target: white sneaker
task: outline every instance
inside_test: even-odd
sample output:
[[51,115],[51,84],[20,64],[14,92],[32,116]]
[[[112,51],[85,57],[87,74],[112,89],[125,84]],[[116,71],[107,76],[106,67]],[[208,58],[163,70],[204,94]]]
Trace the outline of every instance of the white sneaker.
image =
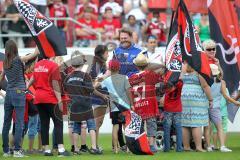
[[207,147],[207,152],[213,152],[213,151],[212,147]]
[[24,154],[22,150],[18,150],[20,151],[14,151],[13,156],[13,157],[20,158],[24,157]]
[[7,152],[3,154],[3,157],[10,157],[11,155],[11,153],[9,152]]
[[225,146],[221,146],[220,149],[221,152],[231,152],[233,151]]

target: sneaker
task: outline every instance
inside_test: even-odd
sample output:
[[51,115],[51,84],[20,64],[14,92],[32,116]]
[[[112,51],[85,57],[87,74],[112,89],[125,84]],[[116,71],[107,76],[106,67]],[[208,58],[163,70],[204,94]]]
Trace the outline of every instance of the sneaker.
[[89,151],[90,154],[99,155],[103,153],[97,149],[90,148]]
[[14,157],[19,158],[24,157],[24,154],[22,150],[17,150],[19,151],[14,151],[13,156]]
[[127,146],[125,145],[121,147],[120,146],[120,150],[124,152],[127,152]]
[[73,155],[81,155],[81,152],[79,151],[73,151],[73,153],[72,151]]
[[44,156],[53,156],[53,153],[52,152],[48,153],[50,152],[43,152],[44,154]]
[[69,153],[71,152],[69,152],[65,150],[64,152],[58,152],[58,157],[63,157],[72,155]]
[[212,147],[207,147],[207,152],[213,152],[213,151]]
[[231,152],[233,151],[225,146],[221,146],[220,151],[223,152]]
[[73,144],[71,147],[71,152],[75,152],[75,148]]
[[157,150],[154,145],[150,145],[150,148],[151,152],[156,153],[157,151]]
[[10,151],[8,152],[3,153],[3,157],[10,157],[12,155]]
[[80,151],[85,153],[89,151],[87,150],[89,150],[87,146],[85,145],[86,146],[81,146]]
[[101,152],[103,152],[103,148],[100,146],[95,147]]
[[12,148],[9,149],[11,155],[13,155],[14,151],[14,149]]

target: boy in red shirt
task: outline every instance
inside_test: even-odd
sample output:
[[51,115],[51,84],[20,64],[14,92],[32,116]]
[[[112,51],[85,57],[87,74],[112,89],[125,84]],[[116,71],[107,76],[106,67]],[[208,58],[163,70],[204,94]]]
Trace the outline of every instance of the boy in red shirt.
[[182,80],[179,80],[175,86],[171,87],[166,89],[165,93],[164,102],[164,118],[163,122],[164,134],[164,152],[168,152],[170,149],[170,136],[171,126],[174,125],[176,131],[177,141],[177,146],[176,150],[177,152],[181,152],[183,151],[182,142],[182,136],[181,117],[182,108],[181,97],[181,93],[183,84]]
[[145,70],[148,65],[148,60],[146,56],[144,54],[140,53],[134,60],[133,62],[137,67],[139,71],[138,73],[132,75],[129,79],[130,85],[132,86],[131,91],[132,96],[131,97],[133,98],[134,110],[137,114],[141,116],[142,119],[146,121],[147,131],[147,135],[149,140],[150,148],[152,152],[157,152],[156,148],[155,147],[155,138],[157,130],[156,116],[159,115],[158,102],[157,103],[156,93],[156,89],[155,84],[159,83],[162,79],[160,75],[150,70]]
[[121,27],[121,23],[119,19],[114,19],[113,11],[112,8],[108,7],[105,10],[104,15],[105,13],[105,20],[104,18],[100,24],[99,28],[101,28],[102,36],[103,40],[105,43],[110,42],[111,42],[117,39],[119,34],[118,32]]

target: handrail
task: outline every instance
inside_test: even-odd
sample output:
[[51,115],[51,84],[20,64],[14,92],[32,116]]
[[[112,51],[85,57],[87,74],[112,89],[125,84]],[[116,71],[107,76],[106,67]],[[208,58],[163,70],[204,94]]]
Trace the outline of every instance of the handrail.
[[[102,40],[100,39],[102,39],[101,34],[102,33],[98,32],[95,30],[82,23],[81,23],[74,19],[70,17],[63,17],[59,18],[61,17],[57,18],[55,17],[53,18],[49,18],[49,19],[54,21],[55,25],[57,21],[61,20],[65,20],[73,22],[73,23],[78,25],[89,30],[95,34],[96,34],[99,44],[101,44]],[[0,37],[31,37],[31,34],[1,34],[0,32]],[[13,19],[9,18],[0,18],[0,25],[1,27],[1,22],[4,21],[10,21]]]

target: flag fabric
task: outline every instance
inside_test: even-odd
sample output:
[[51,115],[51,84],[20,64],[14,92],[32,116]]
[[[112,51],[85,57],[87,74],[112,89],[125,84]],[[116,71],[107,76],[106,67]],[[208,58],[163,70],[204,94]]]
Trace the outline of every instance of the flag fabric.
[[44,58],[50,58],[50,57],[66,55],[67,54],[66,45],[58,30],[54,24],[46,17],[42,15],[39,11],[30,4],[27,2],[23,0],[14,0],[14,3],[17,8],[19,12],[22,16],[30,31],[35,42],[36,43],[41,54],[43,54]]
[[166,65],[168,70],[165,78],[165,82],[176,84],[180,75],[182,67],[182,61],[186,61],[189,65],[203,77],[210,86],[213,82],[213,79],[211,77],[211,72],[207,56],[203,51],[201,47],[199,36],[192,22],[185,4],[184,4],[183,0],[180,0],[176,12],[174,15],[170,32],[167,46],[166,51]]
[[239,107],[232,103],[229,103],[227,106],[228,115],[228,119],[229,119],[231,123],[233,123],[237,112]]
[[[208,4],[210,28],[211,38],[216,42],[217,46],[216,55],[219,60],[221,66],[223,70],[224,76],[224,80],[226,81],[227,87],[231,93],[237,90],[238,86],[239,86],[240,74],[239,70],[240,68],[240,35],[237,14],[234,5],[234,3],[228,0],[221,0],[220,4],[218,0],[211,0]],[[233,120],[237,112],[238,108],[239,107],[233,106],[228,108],[229,120]]]
[[126,144],[129,149],[133,154],[140,155],[153,155],[153,153],[151,152],[147,137],[146,133],[144,130],[144,124],[142,118],[134,112],[117,103],[113,101],[113,103],[117,106],[119,110],[125,117],[125,134]]

